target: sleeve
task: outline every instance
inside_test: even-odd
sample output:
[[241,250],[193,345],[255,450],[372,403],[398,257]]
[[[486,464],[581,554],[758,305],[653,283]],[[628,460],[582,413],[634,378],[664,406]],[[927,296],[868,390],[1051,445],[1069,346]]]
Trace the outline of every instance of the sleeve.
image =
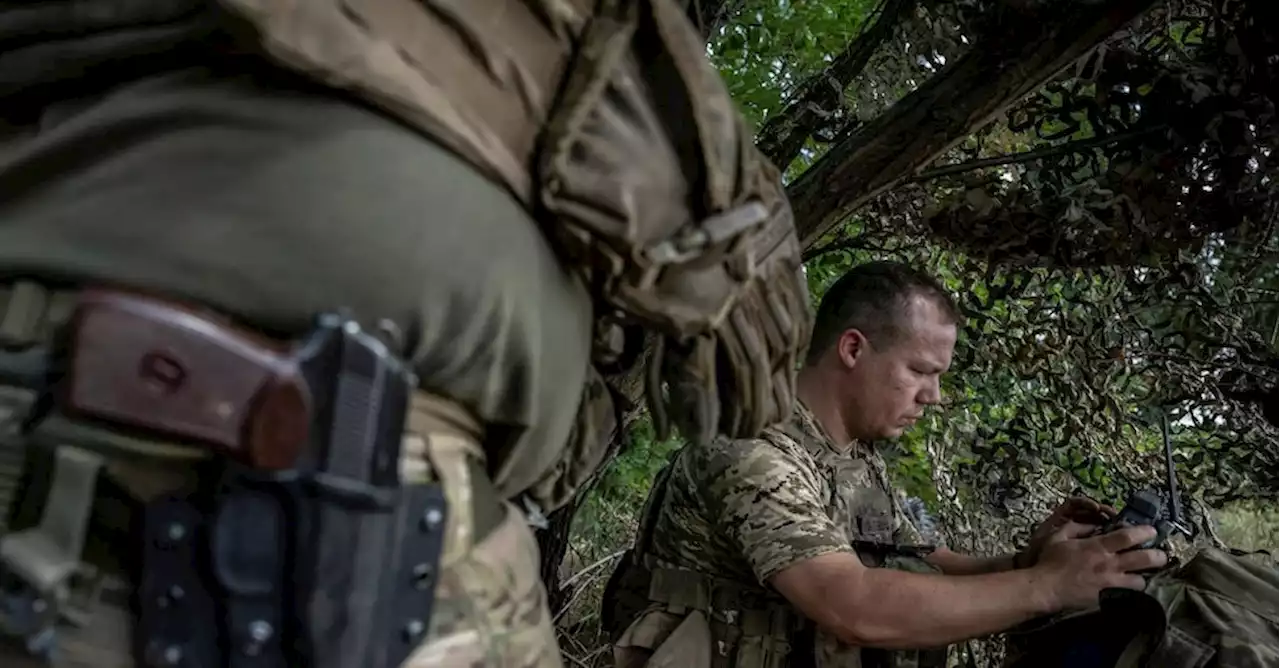
[[829,516],[819,474],[797,454],[763,440],[738,440],[709,447],[693,468],[702,479],[701,489],[712,523],[721,529],[734,547],[743,555],[762,584],[771,576],[793,564],[825,554],[837,552],[852,552],[852,546],[846,535]]

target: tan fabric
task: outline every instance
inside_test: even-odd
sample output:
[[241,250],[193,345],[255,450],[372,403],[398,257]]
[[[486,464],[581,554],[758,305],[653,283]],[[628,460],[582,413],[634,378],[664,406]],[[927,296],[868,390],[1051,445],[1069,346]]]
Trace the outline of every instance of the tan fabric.
[[633,624],[613,646],[614,668],[652,668],[665,667],[712,668],[715,643],[706,615],[700,611],[695,611],[683,616],[655,610]]
[[100,603],[91,608],[93,616],[92,624],[83,628],[69,628],[63,631],[56,661],[51,665],[0,644],[0,666],[7,668],[134,668],[139,665],[132,659],[132,621],[123,600],[114,604]]
[[472,668],[478,666],[501,668],[558,668],[562,663],[539,571],[537,544],[521,513],[508,503],[505,518],[499,527],[465,554],[450,560],[443,568],[437,588],[437,600],[428,640],[402,665],[406,668]]

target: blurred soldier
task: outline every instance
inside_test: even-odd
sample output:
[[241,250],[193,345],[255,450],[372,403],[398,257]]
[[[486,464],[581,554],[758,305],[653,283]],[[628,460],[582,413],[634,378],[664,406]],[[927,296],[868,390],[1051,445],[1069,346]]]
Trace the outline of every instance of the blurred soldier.
[[599,464],[617,422],[616,405],[598,370],[624,368],[647,330],[658,334],[649,377],[651,409],[695,440],[748,436],[788,415],[808,323],[798,244],[777,171],[759,156],[683,11],[670,0],[611,2],[346,0],[53,0],[0,3],[0,379],[11,432],[1,449],[11,525],[0,541],[0,666],[390,667],[396,666],[561,665],[527,518],[558,508]]

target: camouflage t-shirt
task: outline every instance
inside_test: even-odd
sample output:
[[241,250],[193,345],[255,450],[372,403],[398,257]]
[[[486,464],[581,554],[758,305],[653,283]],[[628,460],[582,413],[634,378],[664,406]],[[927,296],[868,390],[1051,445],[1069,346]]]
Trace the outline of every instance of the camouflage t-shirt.
[[843,449],[833,442],[806,407],[798,403],[790,421],[766,431],[759,439],[718,440],[705,446],[686,446],[673,460],[666,488],[655,517],[649,553],[661,566],[692,570],[737,581],[765,583],[769,577],[793,564],[828,553],[851,552],[853,539],[916,545],[923,541],[890,487],[882,457],[862,442]]

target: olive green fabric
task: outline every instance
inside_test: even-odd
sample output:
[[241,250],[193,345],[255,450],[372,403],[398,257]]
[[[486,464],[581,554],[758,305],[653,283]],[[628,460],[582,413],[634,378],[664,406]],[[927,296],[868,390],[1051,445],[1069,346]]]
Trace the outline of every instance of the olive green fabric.
[[1005,668],[1055,668],[1087,664],[1065,661],[1061,657],[1090,657],[1087,665],[1108,668],[1272,668],[1280,662],[1277,646],[1280,629],[1277,625],[1277,571],[1273,564],[1261,565],[1245,556],[1213,548],[1202,548],[1183,564],[1171,566],[1152,576],[1143,592],[1105,592],[1099,609],[1055,616],[1026,624],[1009,633],[1010,656]]
[[195,69],[144,78],[87,99],[67,99],[47,106],[36,124],[9,129],[0,145],[0,272],[116,282],[190,299],[240,317],[251,324],[287,333],[302,331],[316,312],[344,305],[370,325],[389,317],[405,335],[425,387],[460,401],[489,424],[490,462],[505,462],[505,454],[519,448],[522,459],[498,470],[495,481],[502,493],[523,491],[554,466],[574,425],[590,352],[592,310],[585,291],[561,266],[537,226],[512,197],[452,155],[388,119],[276,73],[259,75]]

